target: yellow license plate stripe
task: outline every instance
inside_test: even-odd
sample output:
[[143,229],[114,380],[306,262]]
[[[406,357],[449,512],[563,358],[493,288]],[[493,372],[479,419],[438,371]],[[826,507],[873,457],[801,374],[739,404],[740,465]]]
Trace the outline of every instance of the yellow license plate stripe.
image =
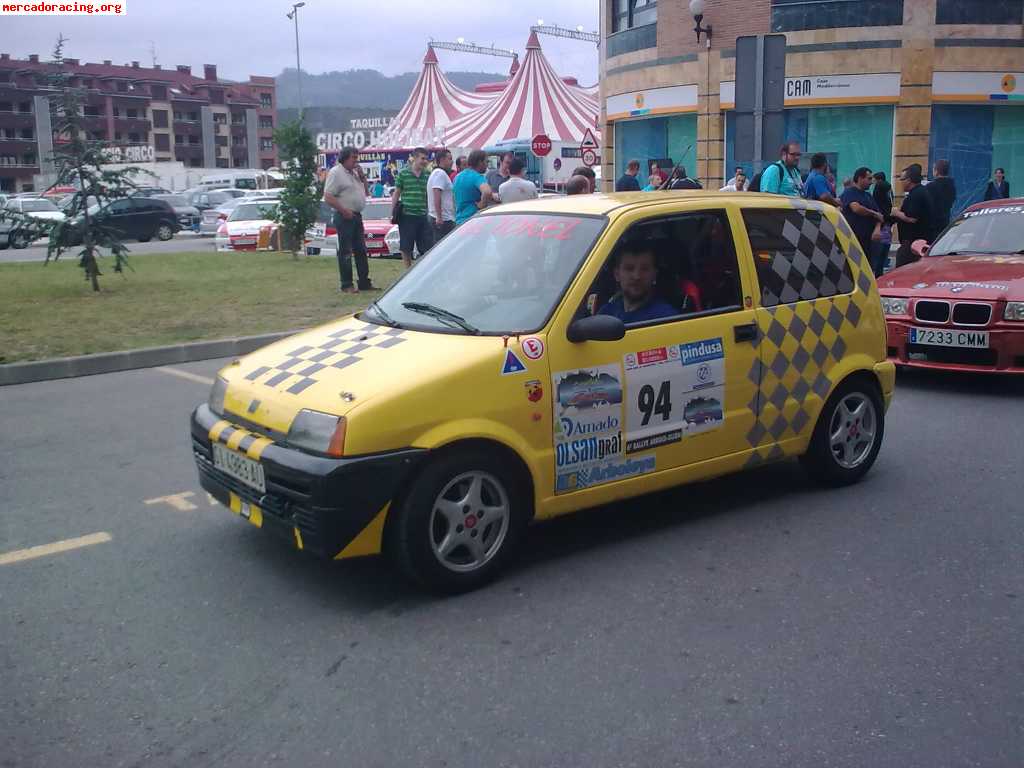
[[258,506],[246,502],[233,492],[229,492],[229,507],[232,512],[241,516],[257,527],[261,528],[263,520],[262,511]]
[[208,434],[210,441],[218,441],[221,433],[231,425],[225,420],[218,420],[210,429]]

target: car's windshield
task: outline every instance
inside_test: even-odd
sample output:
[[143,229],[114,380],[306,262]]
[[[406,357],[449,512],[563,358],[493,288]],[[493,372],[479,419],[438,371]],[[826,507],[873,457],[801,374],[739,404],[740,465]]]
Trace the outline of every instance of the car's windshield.
[[391,218],[392,212],[392,207],[390,202],[374,202],[372,203],[368,202],[365,206],[362,212],[362,216],[363,220],[386,220]]
[[1024,206],[1017,205],[984,208],[979,210],[966,212],[962,217],[954,221],[945,232],[932,246],[928,256],[942,256],[957,253],[974,253],[1015,254],[1024,252]]
[[[532,332],[543,326],[605,225],[605,218],[544,214],[497,214],[472,218],[435,246],[421,262],[378,301],[386,316],[402,326],[466,332],[465,324],[483,333],[506,334]],[[366,315],[369,320],[384,319],[370,309]]]
[[22,202],[22,209],[24,213],[37,212],[54,212],[59,210],[54,203],[47,200],[40,200],[26,200]]
[[228,217],[228,221],[239,221],[268,220],[273,217],[276,209],[276,203],[270,202],[265,203],[247,203],[239,205],[234,209]]
[[173,207],[187,207],[189,204],[186,198],[180,195],[163,195],[157,198],[165,201]]

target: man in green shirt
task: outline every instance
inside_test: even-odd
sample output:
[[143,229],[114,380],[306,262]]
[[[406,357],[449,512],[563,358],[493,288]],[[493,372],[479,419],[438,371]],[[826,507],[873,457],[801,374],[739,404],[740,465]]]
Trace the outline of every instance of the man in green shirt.
[[427,151],[422,148],[415,148],[412,153],[406,166],[401,170],[396,179],[393,195],[393,206],[402,205],[398,221],[400,240],[400,248],[405,268],[411,268],[414,249],[422,256],[433,246],[433,230],[428,219],[427,188],[428,174],[425,168],[427,160]]

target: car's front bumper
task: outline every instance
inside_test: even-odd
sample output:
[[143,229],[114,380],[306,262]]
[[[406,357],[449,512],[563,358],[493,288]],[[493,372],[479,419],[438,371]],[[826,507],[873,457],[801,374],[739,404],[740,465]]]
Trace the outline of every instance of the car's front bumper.
[[888,357],[898,365],[923,368],[1013,374],[1024,374],[1024,323],[997,321],[987,327],[933,326],[939,328],[989,332],[989,348],[979,349],[914,345],[908,342],[909,328],[922,325],[911,320],[886,317]]
[[[270,531],[301,549],[323,557],[333,558],[375,554],[380,551],[382,526],[387,507],[427,452],[421,449],[407,449],[372,455],[338,459],[319,457],[280,444],[255,431],[250,431],[233,422],[242,419],[222,420],[203,403],[193,411],[191,418],[192,447],[201,486],[222,504],[259,527]],[[215,441],[256,461],[263,467],[267,492],[262,493],[214,467],[212,445]]]

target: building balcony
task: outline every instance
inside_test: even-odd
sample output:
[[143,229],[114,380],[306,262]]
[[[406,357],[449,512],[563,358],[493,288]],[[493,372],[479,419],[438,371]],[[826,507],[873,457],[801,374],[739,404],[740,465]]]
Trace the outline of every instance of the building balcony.
[[182,159],[203,158],[203,147],[200,145],[179,145],[175,144],[173,149],[176,159]]
[[8,112],[0,112],[0,128],[7,127],[34,127],[36,120],[35,114],[31,112],[18,112],[10,111]]
[[147,132],[151,130],[151,123],[148,119],[142,118],[128,118],[123,116],[114,118],[115,130],[122,132]]
[[27,152],[35,152],[37,149],[37,141],[33,139],[14,138],[14,139],[0,137],[0,155],[15,154],[19,156]]

